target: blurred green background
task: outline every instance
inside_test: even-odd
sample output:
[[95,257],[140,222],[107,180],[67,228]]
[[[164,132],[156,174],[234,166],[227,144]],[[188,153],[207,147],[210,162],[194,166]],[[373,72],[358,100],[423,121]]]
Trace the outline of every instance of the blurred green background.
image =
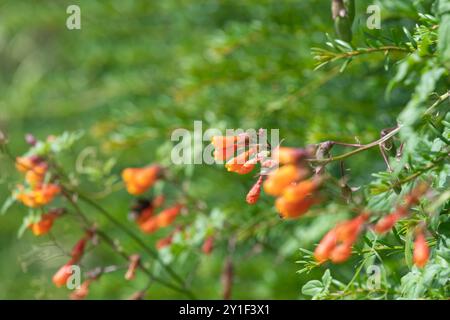
[[[170,166],[171,132],[178,127],[193,129],[193,120],[202,120],[204,128],[276,128],[287,145],[301,146],[329,139],[354,142],[356,137],[364,142],[377,139],[380,130],[395,124],[395,117],[409,97],[412,88],[404,87],[395,90],[388,100],[384,95],[387,83],[396,70],[384,69],[383,54],[367,56],[352,62],[344,73],[339,73],[339,66],[334,65],[315,71],[310,47],[324,47],[327,33],[334,34],[329,1],[279,0],[201,0],[31,1],[0,0],[0,128],[8,134],[14,154],[24,153],[27,148],[23,136],[30,132],[40,139],[67,131],[83,130],[85,135],[69,154],[73,161],[88,146],[94,147],[101,162],[114,157],[117,163],[112,172],[117,175],[126,166],[139,166],[156,161]],[[347,213],[341,212],[330,218],[278,223],[263,238],[271,242],[259,253],[248,256],[248,249],[258,243],[254,236],[239,243],[235,259],[234,298],[293,299],[301,298],[300,287],[309,279],[319,277],[320,273],[298,276],[296,262],[300,247],[312,248],[327,228]],[[67,290],[53,288],[50,275],[66,260],[50,237],[35,238],[28,232],[19,240],[16,232],[27,209],[16,204],[0,220],[0,299],[67,298]],[[220,166],[193,166],[173,169],[183,179],[189,180],[189,194],[203,200],[209,210],[219,209],[237,224],[262,215],[277,217],[269,197],[260,205],[251,208],[245,204],[245,195],[254,179],[229,174]],[[185,275],[192,267],[197,272],[191,287],[200,298],[221,299],[221,275],[227,239],[220,239],[212,256],[193,253],[196,265],[189,259],[173,267]],[[354,26],[356,44],[364,33],[388,33],[391,26],[413,26],[416,15],[410,1],[375,1],[383,6],[383,30],[371,32],[365,28],[365,8],[374,1],[357,1],[357,19]],[[142,275],[132,282],[124,282],[122,272],[106,275],[92,287],[90,299],[125,298],[146,285]],[[351,161],[353,184],[369,179],[369,172],[385,168],[376,150]],[[133,227],[126,217],[131,197],[121,190],[98,201],[123,222]],[[79,235],[73,220],[65,219],[56,224],[53,236],[68,251]],[[6,199],[17,175],[2,157],[0,199]],[[90,266],[122,263],[105,247],[88,256],[85,263]],[[68,30],[65,25],[67,17],[66,9],[72,3],[81,7],[81,30]],[[93,211],[87,214],[120,240],[129,251],[140,250]],[[148,299],[184,298],[179,294],[156,285],[149,290]],[[335,271],[344,280],[352,276],[353,268],[350,261],[348,266]],[[153,245],[155,236],[141,236],[149,245]],[[67,169],[74,171],[73,162],[66,160]]]

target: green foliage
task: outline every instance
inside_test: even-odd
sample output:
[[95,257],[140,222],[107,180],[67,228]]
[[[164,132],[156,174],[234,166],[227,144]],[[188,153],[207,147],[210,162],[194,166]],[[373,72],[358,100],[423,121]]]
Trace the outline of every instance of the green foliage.
[[[173,201],[181,191],[194,208],[179,221],[188,227],[173,239],[172,245],[159,252],[161,259],[176,268],[199,298],[220,298],[223,263],[230,252],[229,239],[237,239],[233,255],[236,273],[232,298],[372,299],[438,299],[449,298],[449,161],[450,120],[448,96],[450,61],[450,2],[446,0],[375,0],[381,6],[382,29],[369,31],[365,24],[367,0],[357,1],[352,15],[353,1],[344,1],[349,15],[332,21],[330,1],[256,1],[212,0],[204,2],[190,0],[140,1],[81,1],[82,30],[68,31],[65,26],[67,2],[3,0],[0,6],[0,92],[0,144],[7,131],[12,155],[25,153],[24,133],[32,133],[40,140],[30,153],[54,156],[68,174],[67,180],[108,210],[114,218],[130,228],[136,227],[126,218],[132,198],[124,193],[118,177],[123,168],[157,162],[170,167],[171,133],[175,128],[193,129],[193,120],[202,120],[204,128],[279,128],[285,146],[303,146],[329,140],[363,144],[378,139],[382,130],[400,124],[400,133],[383,145],[392,171],[388,170],[377,146],[345,159],[346,183],[353,191],[350,203],[341,195],[341,188],[331,188],[322,204],[297,221],[280,221],[270,198],[264,195],[254,207],[245,204],[245,195],[254,180],[226,173],[221,166],[172,167],[170,173],[177,179],[175,186],[163,181],[155,187],[152,195],[164,193]],[[18,177],[4,155],[0,163],[0,197],[5,200],[0,223],[0,298],[64,298],[68,292],[53,288],[49,275],[62,264],[61,249],[80,235],[73,230],[77,219],[62,220],[50,238],[36,240],[23,230],[43,212],[35,210],[28,212],[10,196]],[[424,201],[414,209],[411,217],[400,222],[393,231],[381,238],[369,230],[353,249],[353,257],[343,265],[317,264],[312,252],[322,236],[338,222],[350,218],[355,210],[365,207],[373,212],[371,223],[394,208],[419,180],[430,182],[434,202]],[[112,273],[92,287],[91,298],[125,298],[146,285],[144,274],[123,285],[123,273]],[[412,265],[413,229],[422,222],[428,226],[433,254],[424,270]],[[86,213],[107,233],[120,240],[121,246],[132,253],[139,249],[134,242],[119,233],[110,222],[90,209]],[[86,260],[88,266],[123,263],[107,248]],[[185,298],[157,283],[149,289],[148,298]],[[204,238],[211,234],[217,235],[215,252],[207,257],[199,252]],[[381,265],[381,286],[376,290],[368,285],[370,265]],[[151,248],[171,231],[139,236]],[[328,173],[340,180],[342,174],[338,162],[327,164]],[[151,262],[150,269],[156,276],[166,276],[163,268]],[[52,259],[41,258],[34,246],[47,249]],[[331,155],[343,154],[346,149],[335,145]],[[44,140],[47,135],[57,135],[56,140]],[[17,242],[17,229],[24,236]]]

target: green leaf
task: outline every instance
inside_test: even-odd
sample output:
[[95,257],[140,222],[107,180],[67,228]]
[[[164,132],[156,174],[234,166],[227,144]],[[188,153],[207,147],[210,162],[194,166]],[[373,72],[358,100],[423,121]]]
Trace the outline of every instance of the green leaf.
[[322,282],[325,289],[328,289],[331,283],[332,279],[329,268],[324,273],[322,277]]
[[321,293],[324,288],[323,283],[318,280],[312,280],[308,282],[302,287],[302,294],[310,296],[315,296]]
[[0,214],[5,214],[11,206],[15,203],[16,199],[13,195],[10,195],[5,201],[0,211]]

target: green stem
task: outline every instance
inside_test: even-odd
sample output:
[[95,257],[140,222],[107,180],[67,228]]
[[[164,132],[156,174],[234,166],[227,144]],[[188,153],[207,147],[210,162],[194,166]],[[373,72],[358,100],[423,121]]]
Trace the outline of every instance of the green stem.
[[373,53],[376,52],[394,51],[405,52],[411,52],[409,49],[396,46],[381,46],[383,47],[371,48],[365,48],[360,50],[356,50],[345,52],[336,56],[335,60],[343,58],[348,58],[360,55]]
[[428,115],[432,113],[436,107],[437,107],[446,100],[450,98],[450,90],[444,94],[440,96],[439,97],[437,101],[432,105],[425,111],[424,115]]

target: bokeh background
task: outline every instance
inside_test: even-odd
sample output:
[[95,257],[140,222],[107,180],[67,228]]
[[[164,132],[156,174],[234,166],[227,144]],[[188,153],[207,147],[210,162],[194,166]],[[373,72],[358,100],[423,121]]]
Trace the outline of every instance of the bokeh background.
[[[236,0],[92,1],[30,1],[0,0],[0,128],[8,134],[11,150],[18,155],[26,151],[25,134],[32,133],[38,138],[67,131],[84,131],[84,137],[69,151],[65,167],[75,172],[74,160],[88,148],[95,151],[99,167],[109,159],[116,159],[109,179],[118,179],[121,170],[128,166],[139,166],[156,161],[170,166],[171,132],[177,128],[193,129],[193,120],[202,120],[204,128],[278,128],[285,145],[300,146],[330,139],[353,142],[357,136],[363,143],[376,139],[381,129],[392,126],[396,116],[410,96],[411,87],[396,88],[390,97],[385,97],[386,85],[396,71],[385,67],[383,54],[366,56],[351,63],[342,74],[336,64],[315,71],[311,47],[325,47],[326,33],[334,35],[329,0]],[[278,222],[261,236],[244,237],[239,244],[235,258],[234,298],[291,299],[303,298],[300,288],[307,280],[320,277],[320,272],[296,275],[300,247],[312,248],[328,227],[347,214],[338,210],[331,216],[288,222],[278,220],[270,198],[254,208],[245,205],[245,195],[254,179],[229,174],[220,166],[197,165],[176,167],[173,172],[189,182],[189,194],[204,201],[209,212],[215,210],[239,224],[260,217],[269,217]],[[50,277],[66,258],[61,256],[57,243],[67,250],[80,235],[71,219],[59,222],[51,237],[35,238],[27,231],[19,240],[16,234],[27,209],[15,204],[0,220],[0,299],[44,299],[67,298],[67,290],[54,288]],[[174,263],[174,268],[187,276],[187,270],[196,270],[191,286],[200,298],[221,299],[221,275],[227,239],[222,239],[211,257],[193,251],[182,261]],[[416,17],[411,1],[375,1],[382,6],[383,30],[366,30],[364,9],[374,1],[357,1],[357,19],[354,26],[356,43],[366,34],[388,33],[391,26],[412,26]],[[146,284],[142,274],[133,282],[125,282],[121,272],[107,275],[92,287],[90,298],[101,299],[126,298]],[[351,161],[352,183],[357,184],[371,178],[369,173],[385,167],[376,149]],[[97,200],[116,217],[132,227],[127,215],[131,197],[123,190],[115,190],[110,194]],[[7,198],[17,176],[3,157],[0,164],[1,175],[0,200]],[[88,256],[85,263],[91,266],[119,263],[107,247]],[[76,4],[81,8],[81,30],[66,29],[67,5]],[[128,250],[140,250],[93,211],[87,214],[114,236],[118,236]],[[183,296],[155,284],[146,296],[153,299],[179,298]],[[349,280],[354,271],[350,261],[347,266],[332,271],[343,280]],[[91,192],[100,193],[107,178],[99,174],[96,187],[85,187]],[[153,245],[156,236],[141,236],[149,245]],[[262,250],[253,254],[248,253],[260,241]]]

